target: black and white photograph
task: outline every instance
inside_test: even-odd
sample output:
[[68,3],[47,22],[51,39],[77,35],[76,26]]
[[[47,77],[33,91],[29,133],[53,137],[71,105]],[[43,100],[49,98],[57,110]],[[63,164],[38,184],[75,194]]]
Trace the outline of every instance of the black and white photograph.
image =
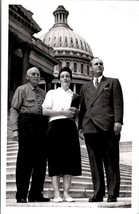
[[139,113],[139,100],[138,96],[139,88],[138,80],[139,76],[139,1],[76,0],[53,0],[49,1],[13,0],[1,1],[1,7],[1,210],[2,214],[42,213],[57,212],[61,213],[81,212],[96,213],[113,212],[139,214],[139,133],[138,129]]

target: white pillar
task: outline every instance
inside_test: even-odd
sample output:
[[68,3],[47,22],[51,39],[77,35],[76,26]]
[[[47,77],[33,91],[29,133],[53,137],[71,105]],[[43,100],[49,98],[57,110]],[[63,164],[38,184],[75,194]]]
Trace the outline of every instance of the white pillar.
[[58,88],[57,87],[57,84],[55,82],[54,84],[54,89]]
[[76,93],[76,84],[74,82],[73,87],[73,92]]

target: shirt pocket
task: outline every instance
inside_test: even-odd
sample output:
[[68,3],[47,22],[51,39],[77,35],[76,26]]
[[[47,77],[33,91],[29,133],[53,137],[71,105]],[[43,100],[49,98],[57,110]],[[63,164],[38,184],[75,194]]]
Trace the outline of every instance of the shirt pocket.
[[34,107],[36,102],[35,99],[36,98],[27,98],[25,101],[25,105],[27,108]]
[[103,91],[103,96],[106,98],[110,98],[111,96],[111,90],[109,88],[105,88]]

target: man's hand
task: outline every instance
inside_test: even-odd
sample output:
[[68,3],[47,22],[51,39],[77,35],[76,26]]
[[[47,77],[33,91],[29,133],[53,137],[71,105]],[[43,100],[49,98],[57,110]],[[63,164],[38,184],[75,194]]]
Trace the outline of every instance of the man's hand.
[[13,141],[18,141],[18,131],[17,130],[13,132]]
[[82,140],[84,140],[84,137],[82,129],[79,129],[78,134],[79,134],[79,138]]
[[121,130],[122,130],[122,126],[121,123],[117,122],[115,123],[114,124],[114,131],[116,135],[120,134]]

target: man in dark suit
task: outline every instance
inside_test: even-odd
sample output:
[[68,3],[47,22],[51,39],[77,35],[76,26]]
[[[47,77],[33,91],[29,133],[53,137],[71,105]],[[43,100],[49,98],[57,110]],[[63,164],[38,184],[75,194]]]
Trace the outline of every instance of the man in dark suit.
[[92,60],[92,65],[93,79],[88,83],[82,86],[80,94],[81,98],[79,118],[79,136],[84,135],[85,143],[87,148],[90,164],[93,186],[94,190],[94,194],[89,200],[89,202],[98,202],[102,201],[105,194],[104,169],[105,168],[107,184],[108,193],[108,197],[107,202],[116,202],[119,195],[120,183],[119,157],[119,147],[120,133],[122,128],[123,120],[123,96],[121,86],[119,80],[115,78],[108,78],[103,75],[104,68],[103,61],[97,57]]

